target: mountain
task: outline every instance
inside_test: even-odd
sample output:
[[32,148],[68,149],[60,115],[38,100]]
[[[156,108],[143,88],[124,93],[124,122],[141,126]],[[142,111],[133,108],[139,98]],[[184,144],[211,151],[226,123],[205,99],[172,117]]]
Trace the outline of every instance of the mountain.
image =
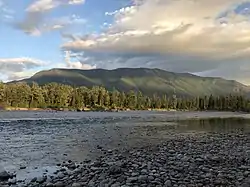
[[248,94],[250,88],[234,80],[226,80],[221,78],[203,77],[197,76],[187,73],[174,73],[159,69],[137,68],[120,68],[112,70],[98,69],[89,70],[69,69],[53,69],[39,72],[30,78],[19,81],[13,81],[16,82],[25,82],[29,84],[36,81],[40,85],[52,82],[60,83],[77,86],[83,86],[90,87],[98,85],[103,86],[109,90],[116,89],[120,91],[139,90],[144,94],[151,95],[155,93],[160,94],[171,94],[176,93],[176,95],[188,96],[207,95],[213,94],[214,95],[220,95],[234,93]]

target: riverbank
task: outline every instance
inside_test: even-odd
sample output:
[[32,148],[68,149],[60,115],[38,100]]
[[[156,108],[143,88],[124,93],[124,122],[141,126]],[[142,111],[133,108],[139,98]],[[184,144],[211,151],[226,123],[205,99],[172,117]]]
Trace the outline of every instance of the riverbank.
[[87,107],[80,109],[64,108],[30,108],[14,107],[6,107],[1,110],[3,111],[66,111],[64,112],[69,111],[76,112],[74,111],[82,112],[86,112],[103,111],[113,112],[120,111],[124,111],[125,109],[124,110],[118,109],[108,109],[92,108],[87,108]]
[[[56,187],[71,186],[75,187],[110,186],[114,187],[139,186],[154,186],[163,187],[182,186],[199,187],[206,186],[235,187],[239,186],[246,187],[250,185],[250,133],[233,132],[235,133],[213,133],[181,135],[176,135],[156,145],[123,150],[106,150],[101,146],[96,147],[102,151],[102,155],[97,159],[92,161],[86,160],[80,163],[76,163],[69,161],[59,164],[54,176],[44,175],[43,177],[35,178],[28,182],[27,186]],[[15,178],[0,183],[0,187],[9,184],[16,184]]]
[[[4,107],[3,106],[2,111],[71,111],[76,112],[74,111],[83,112],[113,112],[126,111],[130,111],[133,109],[125,108],[105,108],[101,107],[91,108],[86,107],[77,109],[69,108],[32,108],[14,107]],[[144,109],[140,111],[153,111],[162,112],[177,111],[177,110],[169,109],[155,109],[147,108],[149,109]],[[187,110],[178,110],[179,111],[189,111]]]
[[133,111],[144,111],[163,112],[226,112],[241,113],[248,114],[249,112],[239,110],[239,111],[234,110],[230,111],[216,110],[194,110],[176,109],[168,109],[158,108],[160,109],[154,108],[139,109],[121,108],[110,108],[100,107],[96,106],[98,107],[90,108],[87,107],[75,109],[73,108],[37,108],[11,107],[0,107],[0,111],[46,111],[51,112],[49,111],[56,112],[60,112],[58,111],[65,112],[114,112]]

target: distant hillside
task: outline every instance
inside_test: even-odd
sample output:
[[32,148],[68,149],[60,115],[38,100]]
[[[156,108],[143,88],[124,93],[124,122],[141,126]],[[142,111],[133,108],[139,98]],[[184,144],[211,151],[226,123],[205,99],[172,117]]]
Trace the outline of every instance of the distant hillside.
[[174,92],[178,95],[187,96],[208,95],[212,94],[217,95],[227,94],[232,93],[232,94],[237,93],[248,94],[250,88],[236,81],[230,80],[226,80],[221,78],[201,77],[186,73],[174,73],[159,69],[135,68],[118,68],[120,69],[110,70],[99,69],[89,70],[67,69],[53,69],[39,72],[30,78],[15,82],[25,82],[29,83],[36,82],[41,85],[52,82],[61,83],[70,85],[91,87],[97,85],[103,86],[109,90],[116,89],[120,91],[139,90],[145,94],[152,95],[153,93],[162,94],[173,94]]

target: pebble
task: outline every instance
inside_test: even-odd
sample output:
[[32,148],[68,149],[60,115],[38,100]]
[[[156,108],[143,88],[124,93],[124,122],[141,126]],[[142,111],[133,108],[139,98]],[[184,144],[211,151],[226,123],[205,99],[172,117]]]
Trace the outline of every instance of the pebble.
[[[35,184],[46,187],[62,187],[66,186],[77,187],[91,186],[108,187],[145,187],[149,186],[158,187],[179,187],[228,186],[246,186],[249,184],[250,170],[250,157],[245,153],[250,151],[250,134],[237,134],[209,133],[205,135],[187,136],[178,136],[154,147],[142,147],[127,151],[128,155],[124,157],[122,152],[111,150],[106,155],[99,158],[92,162],[88,161],[84,162],[79,165],[71,161],[57,165],[61,167],[57,173],[56,177],[54,177],[49,181],[45,178],[35,178],[31,180],[31,185]],[[5,173],[0,173],[0,177],[6,175],[6,178],[11,178],[6,171]],[[0,182],[0,187],[10,183],[11,180],[7,183]],[[14,178],[12,181],[16,182]]]
[[79,183],[74,183],[73,182],[72,187],[80,187],[83,186]]
[[46,187],[53,187],[54,185],[54,184],[49,182],[49,183],[46,184]]
[[63,182],[59,181],[60,182],[56,182],[54,185],[54,187],[65,187],[65,184]]
[[20,166],[19,170],[20,169],[21,170],[26,169],[26,166]]

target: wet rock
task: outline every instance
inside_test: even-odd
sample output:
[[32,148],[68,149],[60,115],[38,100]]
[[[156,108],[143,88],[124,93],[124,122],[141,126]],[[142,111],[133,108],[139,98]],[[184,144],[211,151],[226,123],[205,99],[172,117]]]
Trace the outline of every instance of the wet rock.
[[140,175],[138,178],[139,181],[146,181],[148,177],[147,175]]
[[54,184],[49,182],[50,183],[48,183],[44,186],[49,187],[54,187]]
[[129,177],[128,179],[127,177],[127,182],[130,183],[132,183],[138,180],[138,177]]
[[41,183],[45,182],[47,178],[46,176],[41,176],[37,178],[36,182]]
[[113,175],[118,174],[120,174],[122,171],[121,167],[117,165],[112,165],[108,170],[109,174]]
[[4,181],[7,180],[13,176],[11,175],[6,171],[0,171],[0,181]]
[[65,187],[66,186],[63,182],[59,181],[55,183],[54,186],[55,187]]
[[165,181],[164,185],[167,187],[171,187],[172,186],[172,182],[170,180],[166,180],[168,181]]
[[37,177],[35,177],[31,179],[31,183],[32,183],[37,181]]
[[16,178],[11,178],[13,179],[9,179],[8,182],[10,185],[14,184],[18,183],[17,182]]
[[113,184],[112,183],[111,187],[120,187],[122,185],[118,182]]
[[21,170],[26,169],[26,166],[20,166],[19,170],[20,169]]
[[99,145],[97,145],[97,149],[103,149],[103,147]]
[[57,174],[57,177],[61,179],[65,177],[64,173],[60,172]]
[[79,183],[74,183],[73,182],[72,187],[81,187],[83,186]]

